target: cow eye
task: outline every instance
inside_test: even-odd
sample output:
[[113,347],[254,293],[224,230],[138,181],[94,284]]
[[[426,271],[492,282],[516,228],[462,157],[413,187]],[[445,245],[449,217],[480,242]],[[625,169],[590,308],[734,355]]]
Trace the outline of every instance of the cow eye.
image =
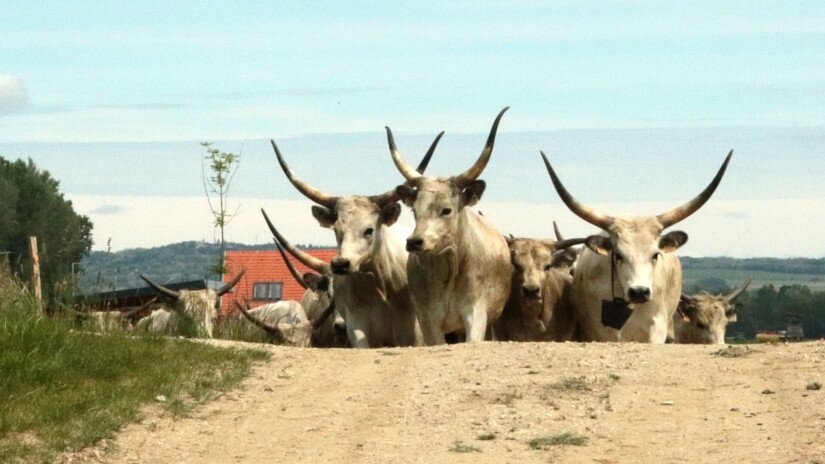
[[551,264],[547,264],[544,268],[545,271],[550,271],[552,267]]
[[654,263],[657,262],[661,255],[661,253],[657,252],[651,258]]
[[364,232],[364,236],[367,237],[371,236],[374,232],[374,228],[370,227],[371,228],[367,228]]
[[451,214],[452,213],[452,209],[450,208],[444,208],[441,212],[441,216],[447,216]]
[[615,260],[618,262],[620,262],[624,260],[624,258],[622,254],[617,252],[615,254]]

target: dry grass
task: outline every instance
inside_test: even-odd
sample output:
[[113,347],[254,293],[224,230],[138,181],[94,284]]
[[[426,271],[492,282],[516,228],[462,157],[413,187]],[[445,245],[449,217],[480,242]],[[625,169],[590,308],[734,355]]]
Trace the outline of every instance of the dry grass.
[[536,450],[544,450],[554,446],[561,446],[565,445],[580,446],[586,445],[588,440],[587,437],[577,435],[569,433],[557,434],[559,435],[546,436],[533,439],[527,442],[531,449]]

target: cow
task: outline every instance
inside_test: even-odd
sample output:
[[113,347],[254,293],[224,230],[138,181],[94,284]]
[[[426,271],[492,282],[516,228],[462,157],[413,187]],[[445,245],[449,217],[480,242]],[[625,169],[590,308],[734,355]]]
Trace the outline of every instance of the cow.
[[304,347],[313,347],[313,340],[317,339],[314,334],[325,322],[335,310],[334,300],[314,319],[310,320],[299,303],[289,300],[266,305],[250,310],[248,305],[245,307],[236,301],[236,306],[243,316],[250,322],[265,331],[272,342],[281,345]]
[[[326,309],[333,304],[333,288],[332,281],[334,277],[330,271],[329,266],[285,241],[281,242],[275,237],[276,246],[293,277],[305,290],[300,304],[309,320],[317,320]],[[349,343],[346,330],[346,323],[339,311],[334,310],[331,315],[312,331],[311,345],[315,347],[348,347]],[[301,275],[292,264],[284,249],[289,249],[292,254],[307,266],[316,271]]]
[[407,182],[395,188],[404,204],[412,208],[416,221],[415,229],[406,241],[406,248],[410,255],[407,267],[411,295],[426,345],[445,344],[445,333],[464,331],[466,342],[484,341],[488,325],[499,318],[509,294],[513,269],[507,244],[503,236],[483,217],[471,209],[480,200],[486,185],[484,181],[478,179],[491,157],[497,129],[506,107],[496,117],[482,153],[473,165],[464,173],[449,177],[426,177],[412,169],[403,159],[397,148],[390,127],[386,128],[389,147],[394,163]]
[[140,319],[136,325],[138,330],[154,334],[162,334],[169,335],[182,334],[200,336],[212,338],[214,325],[217,318],[217,305],[220,297],[234,288],[246,272],[242,269],[232,280],[217,290],[210,289],[196,290],[183,290],[177,291],[169,289],[154,282],[140,272],[140,277],[161,296],[172,300],[173,304],[171,310],[163,308],[154,310],[150,315]]
[[542,157],[555,189],[567,207],[582,219],[602,229],[603,233],[586,237],[586,247],[578,261],[573,281],[572,300],[583,337],[589,341],[625,341],[665,343],[671,318],[679,301],[682,283],[680,262],[675,251],[688,240],[687,234],[680,231],[672,231],[663,235],[663,231],[693,214],[707,202],[718,186],[732,157],[731,151],[712,181],[697,197],[683,205],[657,216],[631,216],[613,217],[599,212],[578,202],[564,187],[543,152]]
[[[301,193],[314,202],[312,213],[321,226],[334,230],[339,249],[331,262],[331,268],[336,277],[333,281],[334,297],[338,310],[343,314],[350,343],[355,348],[391,346],[413,346],[421,344],[421,334],[409,296],[407,272],[407,253],[403,247],[407,232],[400,226],[393,227],[401,211],[396,190],[373,196],[333,196],[311,186],[293,174],[273,139],[272,145],[281,168],[288,179]],[[418,168],[424,171],[443,133],[437,136]],[[271,223],[264,212],[267,223],[275,233]]]
[[501,316],[494,326],[497,339],[504,341],[571,341],[575,330],[575,319],[569,297],[572,279],[569,273],[569,264],[570,254],[565,252],[572,246],[584,243],[584,239],[550,240],[510,237],[506,239],[509,248],[514,269],[510,294]]
[[682,294],[680,300],[677,311],[673,318],[675,337],[676,343],[687,344],[724,344],[726,328],[729,322],[736,322],[739,306],[736,301],[747,289],[753,279],[748,279],[742,285],[726,295],[711,295],[705,292],[694,295]]
[[127,311],[120,311],[116,310],[108,311],[97,311],[87,312],[71,310],[79,320],[83,322],[85,326],[103,332],[128,332],[133,329],[131,318],[136,314],[145,309],[147,305],[143,305]]
[[[581,250],[571,246],[560,251],[554,254],[554,268],[563,272],[565,272],[572,276],[575,272],[575,266]],[[557,223],[553,220],[554,232],[556,237],[556,241],[559,242],[565,240],[558,227]]]

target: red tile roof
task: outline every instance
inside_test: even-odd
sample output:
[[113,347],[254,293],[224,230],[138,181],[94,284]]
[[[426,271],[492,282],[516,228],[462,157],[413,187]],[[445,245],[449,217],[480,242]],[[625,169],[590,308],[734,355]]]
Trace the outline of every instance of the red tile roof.
[[[299,285],[289,272],[281,256],[277,250],[269,251],[226,251],[226,265],[229,271],[223,278],[223,282],[229,282],[242,269],[246,269],[246,272],[234,290],[221,298],[221,315],[228,315],[236,312],[234,301],[244,302],[247,298],[251,307],[256,307],[273,301],[252,300],[254,283],[273,282],[282,282],[282,299],[300,301],[304,293],[304,288]],[[326,249],[309,249],[304,251],[326,262],[330,262],[337,250],[333,248]],[[291,259],[291,263],[297,268],[300,273],[311,272],[311,270],[295,259]]]

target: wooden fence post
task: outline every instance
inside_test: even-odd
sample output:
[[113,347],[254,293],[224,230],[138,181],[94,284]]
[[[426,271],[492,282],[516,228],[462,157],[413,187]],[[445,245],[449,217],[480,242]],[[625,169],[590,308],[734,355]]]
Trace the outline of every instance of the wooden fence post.
[[39,259],[37,240],[37,236],[29,236],[29,253],[33,267],[32,276],[32,284],[33,292],[37,301],[39,311],[43,312],[42,295],[42,290]]

